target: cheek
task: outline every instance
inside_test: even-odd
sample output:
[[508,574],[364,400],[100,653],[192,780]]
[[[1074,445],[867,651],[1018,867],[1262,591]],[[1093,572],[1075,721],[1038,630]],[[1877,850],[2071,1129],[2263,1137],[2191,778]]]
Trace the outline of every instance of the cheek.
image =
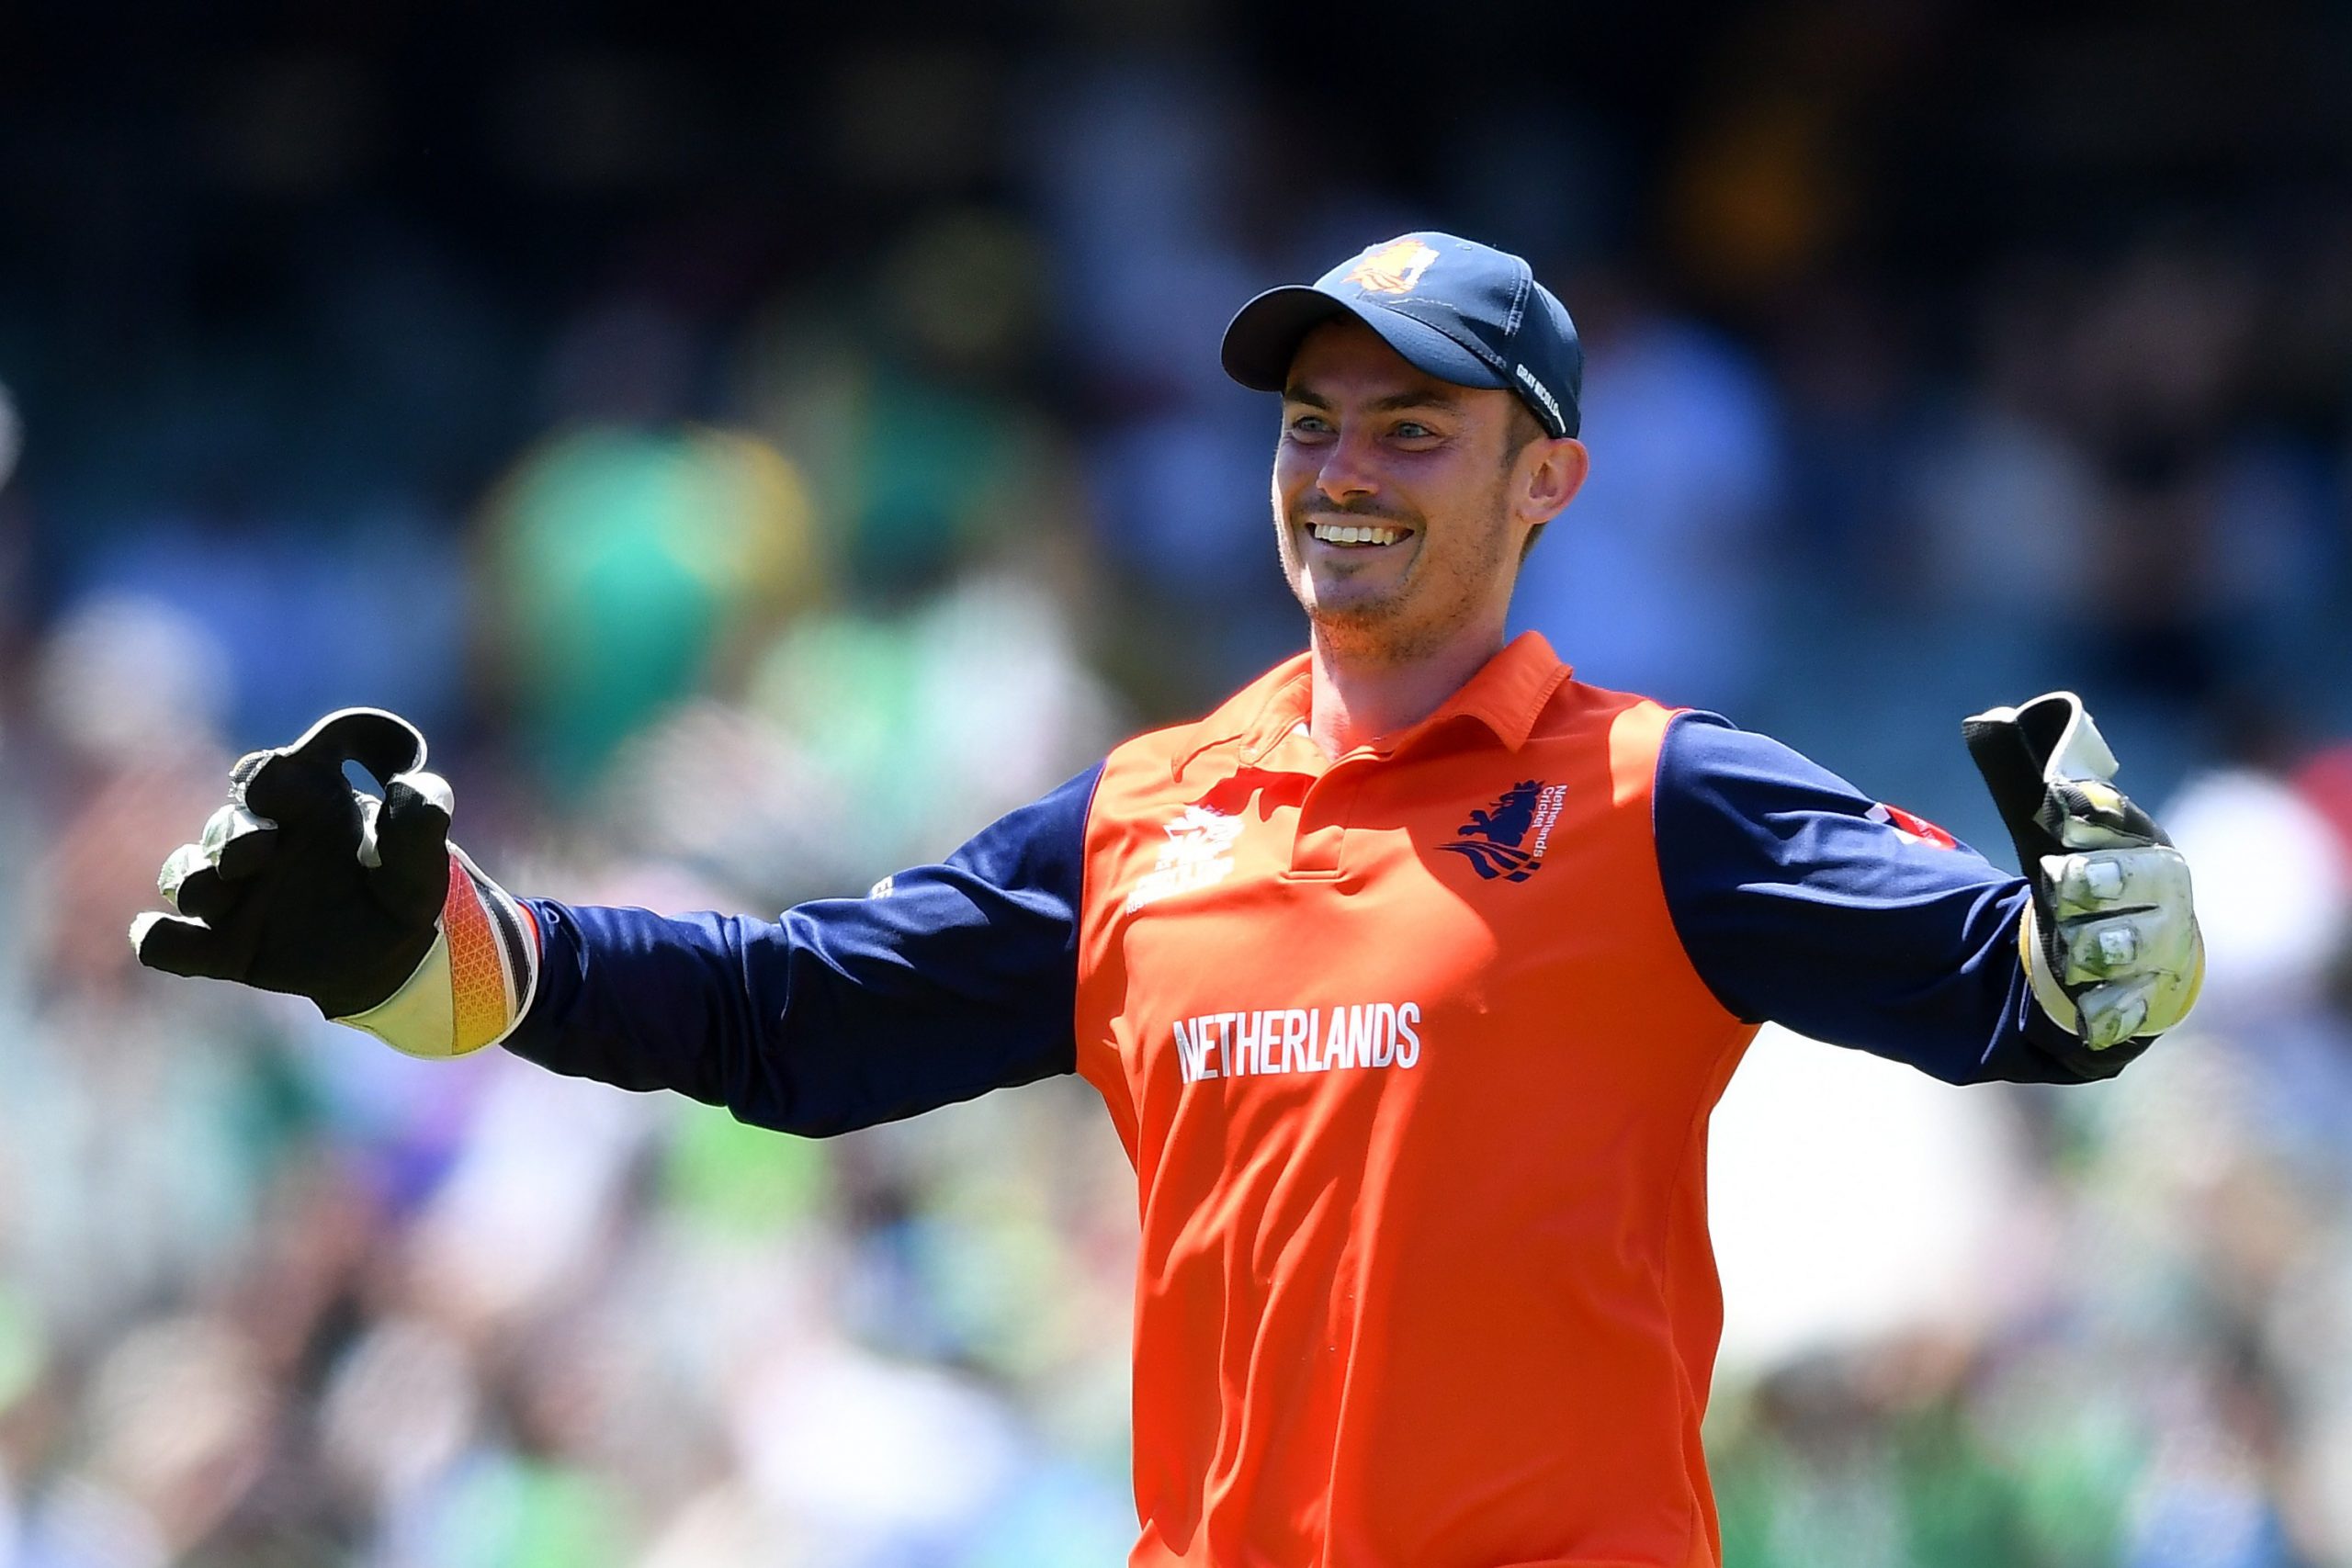
[[1271,485],[1273,512],[1278,520],[1287,518],[1303,492],[1312,485],[1317,470],[1314,464],[1295,455],[1286,447],[1278,454],[1272,468]]

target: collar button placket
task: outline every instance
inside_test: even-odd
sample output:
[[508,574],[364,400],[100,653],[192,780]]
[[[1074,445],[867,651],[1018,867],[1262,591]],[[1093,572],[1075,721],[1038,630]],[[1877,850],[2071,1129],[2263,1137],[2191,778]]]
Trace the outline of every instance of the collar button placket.
[[1344,756],[1334,762],[1309,789],[1298,810],[1287,875],[1293,878],[1334,879],[1341,874],[1347,828],[1356,799],[1378,760],[1368,754]]

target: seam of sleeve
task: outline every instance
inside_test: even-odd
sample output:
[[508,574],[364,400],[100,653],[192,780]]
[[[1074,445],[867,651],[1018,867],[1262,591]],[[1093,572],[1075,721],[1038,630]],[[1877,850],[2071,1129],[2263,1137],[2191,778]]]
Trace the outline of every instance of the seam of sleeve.
[[1666,856],[1660,827],[1668,752],[1681,727],[1690,718],[1694,710],[1685,708],[1675,711],[1661,737],[1654,767],[1651,803],[1653,852],[1667,914],[1690,968],[1726,1013],[1745,1025],[1758,1025],[1767,1021],[1727,997],[1700,963],[1686,934],[1666,868]]
[[1082,976],[1079,974],[1084,950],[1084,924],[1089,908],[1087,880],[1091,864],[1089,847],[1094,806],[1109,765],[1107,757],[1095,764],[1084,807],[1079,817],[1077,852],[1078,862],[1068,951],[1070,988],[1066,1020],[1069,1041],[1068,1064],[1062,1071],[1075,1074],[1078,1065],[1077,1023]]
[[[512,1044],[517,1036],[525,1035],[536,1025],[544,1025],[548,1014],[558,1006],[552,998],[559,987],[549,983],[560,921],[551,910],[535,908],[534,904],[553,904],[552,900],[518,897],[515,902],[525,909],[534,931],[535,953],[538,980],[529,1004],[516,1020],[514,1029],[501,1044]],[[577,976],[570,976],[571,989],[577,990]],[[576,942],[576,936],[566,939]]]

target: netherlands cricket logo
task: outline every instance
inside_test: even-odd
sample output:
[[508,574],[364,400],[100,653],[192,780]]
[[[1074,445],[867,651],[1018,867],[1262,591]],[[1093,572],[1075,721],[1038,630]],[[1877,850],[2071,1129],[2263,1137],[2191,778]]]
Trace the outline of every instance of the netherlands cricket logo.
[[1400,295],[1411,293],[1430,266],[1440,258],[1438,251],[1416,239],[1401,238],[1368,251],[1343,279],[1370,292]]
[[1502,793],[1490,809],[1473,809],[1468,820],[1456,829],[1463,837],[1438,847],[1463,855],[1483,880],[1527,881],[1542,866],[1551,829],[1565,802],[1566,785],[1523,780]]

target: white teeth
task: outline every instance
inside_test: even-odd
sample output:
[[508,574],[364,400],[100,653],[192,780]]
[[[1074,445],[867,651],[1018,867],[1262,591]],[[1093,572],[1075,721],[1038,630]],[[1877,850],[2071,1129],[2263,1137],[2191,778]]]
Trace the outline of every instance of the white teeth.
[[1313,525],[1310,531],[1318,539],[1328,543],[1359,545],[1386,545],[1395,543],[1405,536],[1405,530],[1374,526],[1356,526],[1331,525]]

